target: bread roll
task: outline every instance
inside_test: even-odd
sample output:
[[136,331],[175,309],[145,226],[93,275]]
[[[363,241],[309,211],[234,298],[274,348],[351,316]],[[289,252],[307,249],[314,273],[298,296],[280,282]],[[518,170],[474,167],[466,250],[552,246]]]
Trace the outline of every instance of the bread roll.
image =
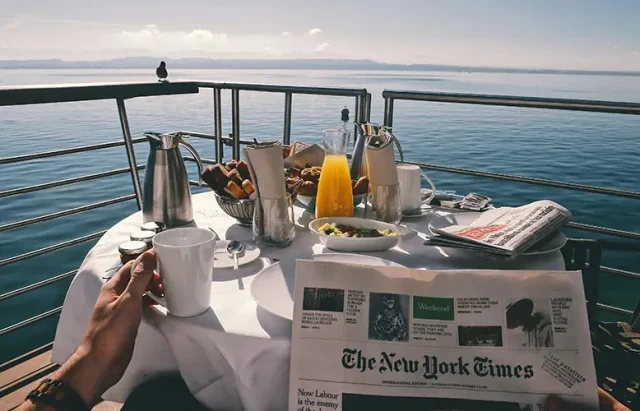
[[252,183],[247,179],[245,179],[242,183],[242,188],[250,197],[255,190],[255,189]]
[[240,175],[238,171],[236,169],[232,169],[234,170],[229,171],[227,177],[237,185],[240,186],[242,185],[243,179]]
[[231,196],[237,199],[245,199],[249,196],[248,195],[242,188],[232,181],[229,181],[224,188],[224,191]]
[[358,195],[367,193],[368,190],[369,180],[366,176],[362,177],[356,181],[353,187],[353,193],[354,195]]
[[210,166],[206,167],[201,176],[202,179],[212,190],[217,191],[220,187],[220,186],[214,175],[214,166]]
[[243,180],[247,180],[251,181],[251,178],[249,168],[247,163],[241,160],[237,164],[235,169],[237,170]]
[[303,183],[299,185],[297,191],[299,195],[313,196],[317,195],[317,188],[318,188],[317,184],[311,181],[304,181]]

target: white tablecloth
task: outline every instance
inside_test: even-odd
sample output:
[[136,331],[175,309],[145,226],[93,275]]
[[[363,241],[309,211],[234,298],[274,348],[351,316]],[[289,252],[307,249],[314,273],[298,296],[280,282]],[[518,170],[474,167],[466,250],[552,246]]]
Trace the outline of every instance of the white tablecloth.
[[[286,409],[288,382],[291,322],[272,315],[258,306],[250,294],[251,280],[262,268],[278,259],[285,272],[293,272],[296,259],[323,252],[324,248],[306,226],[314,217],[301,207],[296,207],[297,229],[295,241],[285,249],[263,248],[261,258],[235,271],[231,269],[215,269],[210,310],[199,316],[186,319],[166,316],[162,310],[155,308],[146,310],[138,335],[132,360],[121,381],[105,393],[104,399],[122,402],[135,387],[147,379],[161,374],[180,371],[192,393],[203,403],[217,410],[244,410]],[[52,358],[54,362],[63,363],[80,343],[102,284],[105,271],[118,261],[118,244],[128,240],[130,233],[138,229],[142,222],[142,214],[138,212],[123,220],[110,229],[87,255],[71,285],[66,297],[55,338]],[[418,236],[390,250],[371,254],[414,268],[441,269],[519,269],[564,270],[564,263],[559,251],[545,255],[521,257],[511,262],[496,261],[480,257],[472,252],[423,245],[423,240]],[[195,222],[199,227],[212,227],[222,239],[251,240],[251,229],[239,226],[219,208],[212,193],[204,193],[193,196]],[[426,231],[430,217],[402,221],[422,234]]]

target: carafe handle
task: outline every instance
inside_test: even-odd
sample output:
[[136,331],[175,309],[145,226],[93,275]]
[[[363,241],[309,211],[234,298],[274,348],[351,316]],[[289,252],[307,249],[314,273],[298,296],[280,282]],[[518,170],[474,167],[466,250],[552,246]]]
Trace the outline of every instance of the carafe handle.
[[202,160],[201,159],[194,147],[189,144],[181,137],[179,141],[178,142],[186,148],[193,156],[196,161],[198,169],[198,184],[201,185],[203,184],[202,178],[203,168]]

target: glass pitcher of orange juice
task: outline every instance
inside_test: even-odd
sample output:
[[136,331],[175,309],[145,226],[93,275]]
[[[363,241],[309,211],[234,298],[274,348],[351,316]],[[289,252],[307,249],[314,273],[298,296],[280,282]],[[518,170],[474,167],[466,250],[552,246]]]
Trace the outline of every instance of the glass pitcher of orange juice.
[[329,217],[352,217],[354,212],[352,188],[352,184],[349,167],[346,155],[348,143],[350,136],[350,131],[345,128],[333,129],[323,131],[323,143],[326,152],[321,171],[316,200],[316,218]]

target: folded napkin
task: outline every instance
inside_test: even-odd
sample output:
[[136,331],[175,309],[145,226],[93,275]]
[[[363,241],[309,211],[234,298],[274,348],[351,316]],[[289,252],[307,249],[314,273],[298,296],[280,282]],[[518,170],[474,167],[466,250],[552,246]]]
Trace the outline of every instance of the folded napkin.
[[371,184],[381,186],[388,186],[398,184],[398,176],[397,172],[393,141],[390,135],[380,135],[378,136],[373,136],[368,140],[365,151],[366,155],[366,160],[368,165],[376,165],[373,167],[367,167],[368,176]]
[[259,201],[256,201],[253,232],[262,239],[268,239],[276,243],[283,243],[290,239],[293,234],[295,226],[289,215],[289,201],[287,196],[282,155],[282,145],[278,142],[268,142],[245,147],[244,152]]
[[182,377],[193,395],[206,407],[218,411],[256,411],[283,410],[287,409],[289,371],[290,339],[272,339],[226,334],[212,309],[196,317],[178,318],[166,315],[159,309],[150,309],[153,313],[152,317],[166,338],[177,363]]
[[400,195],[397,169],[394,150],[393,138],[387,134],[382,134],[377,136],[372,136],[367,142],[365,150],[365,154],[367,165],[367,172],[370,182],[370,198],[372,206],[376,213],[377,219],[383,221],[391,223],[400,223],[402,208]]
[[321,166],[324,160],[325,154],[325,150],[321,146],[317,144],[312,145],[308,146],[284,159],[284,166],[290,167],[294,165],[300,168],[304,168],[307,164],[311,164],[315,166]]

